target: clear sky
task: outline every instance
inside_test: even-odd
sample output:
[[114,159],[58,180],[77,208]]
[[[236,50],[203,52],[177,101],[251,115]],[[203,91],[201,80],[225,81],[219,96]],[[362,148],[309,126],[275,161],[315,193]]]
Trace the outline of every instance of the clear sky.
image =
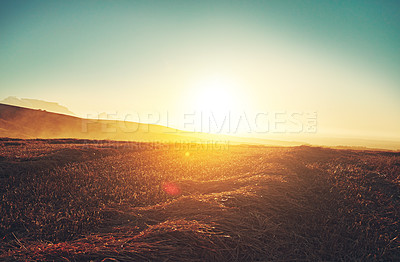
[[[0,1],[0,99],[12,96],[58,102],[81,116],[103,112],[124,114],[136,112],[140,116],[149,112],[169,112],[172,125],[183,129],[182,116],[195,110],[233,111],[236,116],[246,112],[250,120],[259,112],[318,112],[318,134],[367,138],[400,139],[400,3],[396,1],[228,1],[99,1],[34,1]],[[163,124],[167,121],[163,116],[159,123]]]

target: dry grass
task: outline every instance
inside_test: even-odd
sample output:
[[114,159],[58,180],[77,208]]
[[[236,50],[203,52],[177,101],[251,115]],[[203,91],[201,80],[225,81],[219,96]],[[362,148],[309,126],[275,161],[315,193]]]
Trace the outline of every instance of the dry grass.
[[[166,145],[153,148],[151,144],[121,143],[105,141],[53,140],[2,140],[0,170],[1,187],[0,232],[2,238],[0,259],[8,261],[18,260],[95,261],[277,261],[307,260],[330,261],[400,260],[400,153],[321,149],[306,147],[280,148],[233,146],[219,150],[193,149],[186,155],[188,146]],[[180,190],[178,195],[169,195],[164,191],[166,181]]]

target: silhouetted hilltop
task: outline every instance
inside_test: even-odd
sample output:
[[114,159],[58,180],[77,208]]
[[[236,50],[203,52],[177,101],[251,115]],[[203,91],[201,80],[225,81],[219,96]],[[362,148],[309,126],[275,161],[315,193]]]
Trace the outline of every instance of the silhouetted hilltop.
[[287,146],[302,145],[298,142],[290,142],[274,140],[255,139],[213,134],[188,132],[159,125],[113,120],[91,119],[85,119],[67,115],[9,105],[0,104],[0,137],[19,138],[65,138],[110,140],[152,142],[153,141],[162,142],[203,143],[205,142],[219,144],[223,143],[240,144],[258,144],[278,146]]
[[94,139],[128,140],[141,141],[179,141],[183,140],[186,141],[195,139],[189,136],[179,134],[184,132],[177,133],[177,130],[161,126],[131,122],[108,120],[84,119],[72,116],[38,110],[19,107],[10,105],[0,104],[0,136],[4,137],[19,138],[71,138]]

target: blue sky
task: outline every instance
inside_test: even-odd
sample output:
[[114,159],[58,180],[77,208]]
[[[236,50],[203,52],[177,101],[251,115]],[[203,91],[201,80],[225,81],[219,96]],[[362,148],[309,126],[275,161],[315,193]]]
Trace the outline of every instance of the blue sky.
[[197,103],[196,97],[204,97],[200,90],[208,88],[200,85],[217,76],[228,81],[235,89],[231,95],[237,99],[229,104],[235,109],[255,112],[276,110],[319,111],[320,132],[339,132],[369,136],[394,137],[400,133],[400,105],[400,4],[396,1],[232,1],[104,1],[0,1],[0,98],[14,96],[59,102],[80,115],[96,112],[169,111],[181,114]]

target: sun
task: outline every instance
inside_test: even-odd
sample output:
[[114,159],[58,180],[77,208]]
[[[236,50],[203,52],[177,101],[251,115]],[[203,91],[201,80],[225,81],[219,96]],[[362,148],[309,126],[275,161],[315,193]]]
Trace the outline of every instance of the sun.
[[235,109],[238,105],[239,100],[237,94],[237,88],[234,82],[229,80],[225,78],[218,77],[214,77],[200,82],[197,87],[197,94],[195,98],[195,109],[204,113],[218,115],[224,114],[231,111]]

